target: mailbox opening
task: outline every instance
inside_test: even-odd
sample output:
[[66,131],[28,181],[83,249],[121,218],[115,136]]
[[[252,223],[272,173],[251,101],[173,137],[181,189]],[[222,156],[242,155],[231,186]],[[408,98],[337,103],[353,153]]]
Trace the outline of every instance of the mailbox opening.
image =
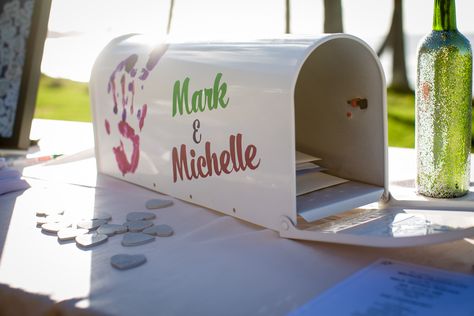
[[321,158],[317,163],[329,174],[348,180],[347,182],[296,197],[298,214],[310,222],[335,213],[352,209],[379,200],[386,186],[386,129],[385,108],[386,96],[383,71],[374,52],[364,43],[352,38],[330,38],[311,52],[303,64],[296,82],[294,98],[295,106],[295,140],[296,150]]

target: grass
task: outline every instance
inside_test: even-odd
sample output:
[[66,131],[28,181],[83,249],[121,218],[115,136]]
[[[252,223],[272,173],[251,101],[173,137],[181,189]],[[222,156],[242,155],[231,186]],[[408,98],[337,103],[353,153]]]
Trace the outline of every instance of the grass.
[[415,126],[415,103],[414,94],[408,93],[399,93],[389,89],[387,95],[388,119],[388,136],[389,146],[400,147],[407,147],[414,148],[415,140],[414,136]]
[[[415,103],[414,94],[406,94],[394,92],[389,89],[387,94],[388,114],[388,124],[389,146],[400,147],[407,147],[414,148],[415,120]],[[471,152],[474,152],[474,123],[471,130]],[[472,121],[474,121],[474,111],[473,113]],[[474,99],[473,104],[474,106]]]
[[87,83],[82,83],[69,80],[52,78],[42,75],[40,80],[34,117],[37,118],[61,120],[80,121],[88,122],[92,121]]
[[[92,121],[88,91],[88,87],[87,83],[81,83],[63,79],[53,79],[42,74],[39,88],[35,116],[37,118],[91,122]],[[408,94],[398,93],[388,89],[388,118],[389,146],[402,147],[414,147],[414,129],[415,125],[414,94]]]

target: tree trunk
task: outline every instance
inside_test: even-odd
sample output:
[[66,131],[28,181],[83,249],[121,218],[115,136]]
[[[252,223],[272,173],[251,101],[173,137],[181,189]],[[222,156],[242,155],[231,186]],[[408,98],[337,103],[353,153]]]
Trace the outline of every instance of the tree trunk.
[[407,76],[405,52],[405,48],[403,24],[402,0],[394,0],[394,8],[390,30],[381,46],[377,52],[380,57],[386,49],[391,49],[393,54],[392,61],[392,80],[389,86],[390,88],[400,92],[413,92],[409,85]]
[[324,33],[342,33],[343,31],[342,11],[342,7],[341,0],[324,0]]
[[170,32],[172,20],[174,5],[174,0],[170,0],[169,16],[168,19],[167,30],[167,34],[171,33]]
[[285,33],[287,34],[291,33],[290,26],[290,0],[285,0]]

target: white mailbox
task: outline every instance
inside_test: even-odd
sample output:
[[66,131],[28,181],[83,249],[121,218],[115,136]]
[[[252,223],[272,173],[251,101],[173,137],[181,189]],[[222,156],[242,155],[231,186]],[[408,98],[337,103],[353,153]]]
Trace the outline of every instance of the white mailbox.
[[[277,231],[285,237],[374,246],[406,246],[458,238],[466,233],[466,229],[453,229],[440,234],[418,232],[408,236],[404,235],[357,232],[359,224],[368,222],[367,218],[395,217],[407,213],[393,210],[356,210],[330,222],[328,217],[388,198],[386,95],[384,74],[377,56],[368,45],[356,37],[344,34],[334,34],[317,37],[276,39],[240,42],[152,43],[142,36],[130,35],[113,40],[97,58],[90,81],[98,171]],[[340,230],[328,229],[327,222],[342,224]]]

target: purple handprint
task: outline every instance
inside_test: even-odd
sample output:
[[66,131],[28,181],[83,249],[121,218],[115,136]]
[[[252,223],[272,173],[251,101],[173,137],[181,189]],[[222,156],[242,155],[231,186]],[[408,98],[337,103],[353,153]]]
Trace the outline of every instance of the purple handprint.
[[[147,78],[167,49],[168,45],[161,45],[154,48],[149,55],[146,65],[140,71],[140,76],[136,79],[138,71],[136,66],[139,59],[138,54],[133,54],[128,57],[118,64],[116,68],[111,75],[108,84],[108,94],[112,94],[113,104],[112,114],[121,116],[120,120],[117,125],[119,134],[118,145],[112,148],[116,159],[117,165],[123,176],[128,173],[134,173],[138,166],[140,155],[140,134],[144,126],[147,113],[147,104],[141,105],[134,116],[135,108],[136,80],[140,81],[141,89],[144,90],[144,82]],[[105,119],[104,123],[107,134],[111,136],[111,126],[109,120]],[[124,145],[124,141],[131,142],[131,153],[128,153]],[[134,130],[132,120],[138,123],[138,131]],[[121,106],[120,110],[119,114],[119,106]]]

